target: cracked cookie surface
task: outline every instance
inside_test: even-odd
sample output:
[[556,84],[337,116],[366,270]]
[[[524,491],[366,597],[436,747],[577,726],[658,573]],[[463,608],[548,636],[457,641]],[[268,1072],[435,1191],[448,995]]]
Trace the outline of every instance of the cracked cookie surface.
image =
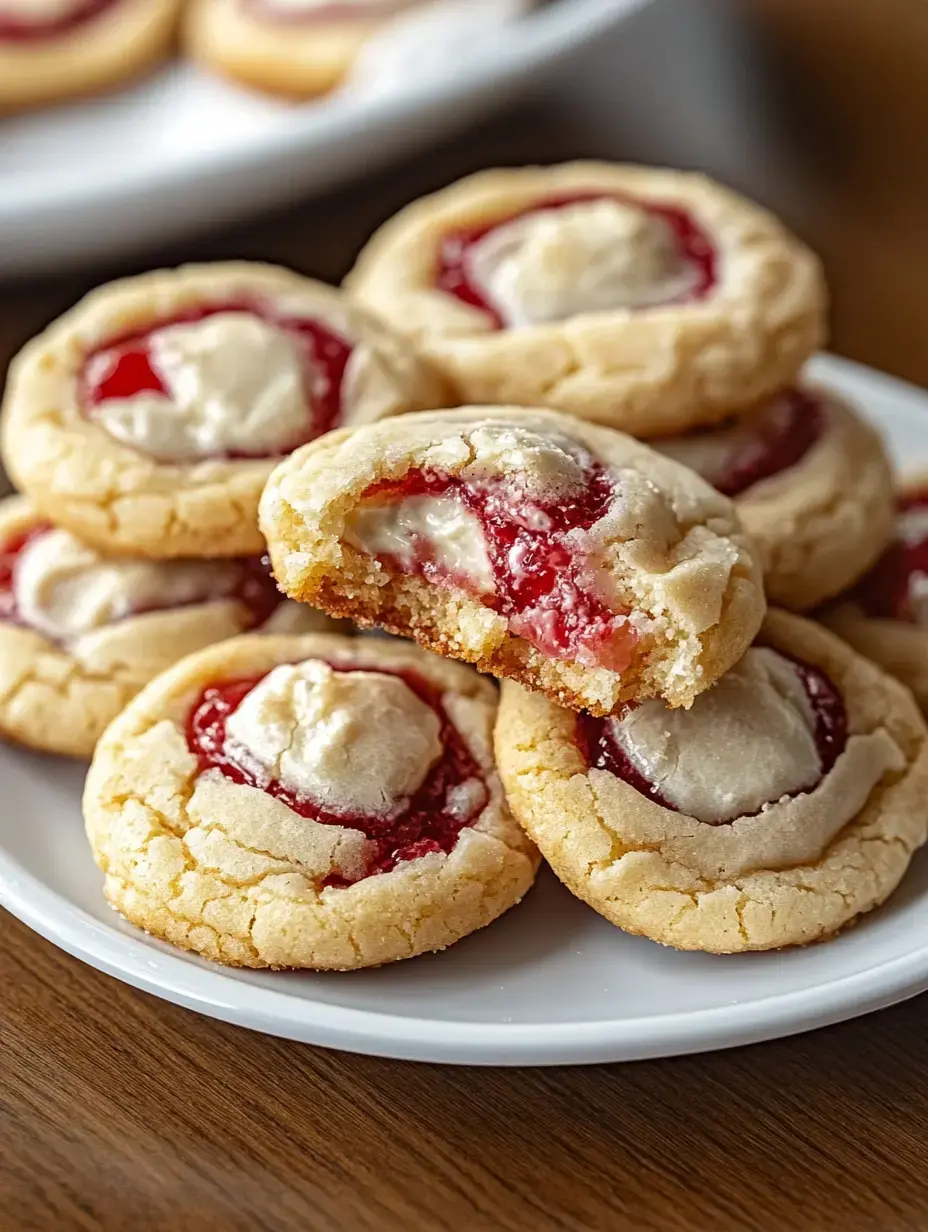
[[564,884],[615,925],[673,947],[721,953],[780,948],[827,938],[882,902],[897,885],[928,829],[926,728],[908,691],[819,626],[782,612],[770,612],[754,649],[688,712],[657,713],[652,702],[597,730],[595,745],[573,715],[505,681],[495,737],[497,759],[511,808]]
[[186,654],[258,626],[266,632],[308,633],[332,628],[332,621],[309,608],[282,599],[258,561],[162,562],[101,556],[66,532],[50,527],[26,499],[13,497],[0,502],[0,735],[36,749],[88,760],[103,729],[148,681]]
[[7,0],[0,15],[0,112],[49,103],[110,88],[136,76],[169,52],[180,10],[179,0],[65,0],[38,5],[30,0]]
[[686,705],[737,659],[755,635],[765,606],[754,549],[742,532],[730,502],[688,470],[625,436],[554,412],[502,407],[471,407],[452,411],[414,414],[349,432],[337,432],[297,452],[274,472],[261,501],[261,520],[277,578],[286,594],[329,612],[413,638],[426,647],[536,688],[568,706],[607,714],[627,698],[662,695],[673,705]]
[[4,404],[3,454],[8,473],[48,517],[104,551],[155,556],[231,556],[264,552],[256,517],[259,495],[275,463],[292,448],[338,424],[359,423],[435,404],[441,397],[436,379],[403,342],[350,302],[341,292],[281,268],[250,263],[220,263],[153,272],[100,287],[33,340],[12,363]]
[[742,524],[757,546],[763,567],[766,595],[772,604],[800,611],[810,610],[848,588],[873,565],[891,537],[894,512],[893,473],[879,432],[837,393],[822,386],[810,385],[782,392],[746,416],[718,428],[652,442],[652,447],[689,466],[733,500]]
[[[533,883],[539,856],[508,811],[494,764],[491,741],[498,693],[469,669],[437,659],[410,645],[328,635],[278,639],[248,635],[189,657],[148,686],[111,725],[98,745],[83,797],[86,830],[111,903],[129,920],[155,935],[222,963],[252,967],[346,969],[373,966],[444,948],[513,907]],[[220,722],[216,699],[230,698]]]
[[699,175],[595,162],[482,171],[407,207],[374,234],[345,283],[359,299],[411,339],[447,376],[461,401],[549,406],[641,436],[671,435],[745,409],[789,383],[824,338],[825,289],[817,258],[765,211]]

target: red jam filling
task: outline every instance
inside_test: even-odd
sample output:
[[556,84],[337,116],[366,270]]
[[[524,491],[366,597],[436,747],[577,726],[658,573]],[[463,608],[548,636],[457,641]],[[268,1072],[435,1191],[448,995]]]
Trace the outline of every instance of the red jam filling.
[[797,465],[821,437],[824,425],[823,407],[817,398],[799,389],[792,389],[780,395],[765,414],[759,417],[754,435],[739,445],[727,461],[724,474],[714,477],[713,484],[724,496],[735,497],[761,481]]
[[15,588],[15,571],[18,557],[28,544],[46,533],[52,528],[48,525],[40,523],[32,526],[7,540],[0,547],[0,621],[7,623],[24,624],[19,611]]
[[665,223],[674,238],[680,262],[691,267],[695,275],[694,284],[683,298],[669,302],[695,302],[707,297],[717,284],[717,255],[713,244],[688,211],[677,206],[641,200],[626,194],[589,192],[548,197],[521,211],[487,224],[457,229],[444,236],[439,249],[436,282],[438,288],[483,312],[492,319],[497,329],[506,328],[506,324],[494,306],[470,277],[468,256],[473,246],[499,227],[543,210],[557,209],[588,201],[613,200],[639,209]]
[[[363,877],[390,871],[397,864],[435,852],[451,852],[462,829],[471,826],[485,807],[489,797],[482,772],[441,703],[441,693],[415,671],[395,671],[405,684],[436,713],[441,725],[439,737],[444,750],[402,812],[393,817],[368,816],[350,812],[336,814],[326,810],[313,801],[289,790],[278,780],[261,781],[226,748],[226,727],[229,717],[263,677],[231,680],[207,686],[190,712],[186,730],[188,749],[197,756],[201,773],[214,768],[235,783],[256,787],[279,799],[299,815],[318,822],[362,831],[374,847]],[[453,789],[475,778],[481,785],[481,794],[468,813],[451,809],[450,796]],[[374,671],[381,674],[390,669],[330,664],[334,671]],[[351,883],[339,875],[331,875],[323,884],[342,887]]]
[[[896,538],[875,566],[858,584],[854,595],[866,612],[873,617],[918,623],[918,616],[912,604],[912,590],[914,581],[928,576],[928,537],[918,542],[910,543]],[[898,506],[900,513],[915,509],[928,508],[928,489],[908,494],[900,498]]]
[[[847,742],[847,714],[843,699],[829,678],[821,669],[788,655],[778,652],[792,662],[804,687],[815,717],[815,741],[821,764],[820,781],[830,772]],[[661,806],[675,812],[679,811],[634,765],[626,752],[615,738],[609,719],[579,714],[576,725],[576,739],[588,766],[605,770],[626,782],[637,791],[653,800]],[[732,822],[707,823],[724,825]]]
[[93,20],[115,4],[119,0],[75,0],[73,7],[61,15],[48,19],[37,17],[28,17],[21,14],[5,11],[0,2],[0,41],[9,42],[39,41],[61,37]]
[[[80,384],[85,412],[90,416],[108,400],[127,399],[145,392],[154,392],[170,397],[171,392],[157,370],[153,357],[151,338],[156,332],[170,326],[196,323],[218,313],[239,312],[252,313],[287,333],[297,345],[305,363],[307,411],[306,430],[287,446],[287,452],[329,431],[337,425],[342,412],[342,387],[346,368],[352,352],[352,344],[317,319],[279,315],[269,305],[248,301],[232,301],[194,308],[138,330],[114,337],[87,355],[82,366]],[[254,457],[249,454],[228,454],[229,457]],[[228,362],[236,362],[233,354]]]
[[[221,598],[235,598],[248,608],[250,613],[249,628],[264,624],[283,600],[271,573],[269,557],[242,558],[239,562],[240,576],[235,587]],[[0,621],[29,627],[29,622],[24,619],[19,609],[16,592],[16,571],[19,558],[27,546],[53,529],[50,525],[39,523],[0,544]],[[179,605],[169,605],[165,607],[149,606],[134,609],[130,615],[139,615],[147,612],[172,610]],[[194,600],[191,605],[209,600]],[[43,630],[42,637],[49,636]]]
[[[616,613],[586,587],[589,560],[571,541],[571,536],[591,528],[607,511],[614,496],[614,485],[605,469],[592,462],[582,491],[565,497],[528,498],[505,479],[491,479],[479,484],[431,470],[412,470],[400,481],[373,485],[364,495],[365,499],[398,500],[424,495],[450,497],[460,502],[479,520],[495,585],[494,594],[480,595],[481,602],[509,620],[510,630],[553,658],[574,658],[622,673],[630,665],[637,637],[625,613]],[[424,539],[416,544],[415,570],[430,580],[469,587],[466,579],[447,578]]]

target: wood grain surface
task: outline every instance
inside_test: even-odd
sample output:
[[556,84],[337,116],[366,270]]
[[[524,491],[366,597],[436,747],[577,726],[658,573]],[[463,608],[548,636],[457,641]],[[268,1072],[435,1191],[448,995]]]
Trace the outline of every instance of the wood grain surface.
[[[261,1037],[168,1005],[84,967],[0,912],[0,1232],[85,1229],[89,1232],[580,1232],[889,1232],[928,1229],[928,1055],[924,998],[852,1023],[785,1041],[703,1057],[572,1070],[463,1070],[358,1058]],[[836,349],[918,380],[928,381],[926,266],[928,173],[910,158],[911,56],[896,77],[882,49],[884,126],[871,122],[849,161],[830,167],[814,159],[822,180],[817,218],[793,220],[824,252],[836,294]],[[402,201],[473,166],[584,153],[585,137],[562,127],[559,109],[541,104],[365,187],[239,232],[190,243],[166,259],[232,255],[281,260],[322,277],[338,278],[370,227]],[[763,0],[756,9],[784,50],[818,114],[843,115],[847,76],[821,71],[821,28],[810,22],[808,0]],[[0,291],[0,361],[101,275]],[[863,2],[847,2],[841,19],[871,30]],[[895,114],[897,155],[888,153],[882,132]],[[913,41],[924,27],[912,0]],[[879,202],[894,202],[889,228]]]

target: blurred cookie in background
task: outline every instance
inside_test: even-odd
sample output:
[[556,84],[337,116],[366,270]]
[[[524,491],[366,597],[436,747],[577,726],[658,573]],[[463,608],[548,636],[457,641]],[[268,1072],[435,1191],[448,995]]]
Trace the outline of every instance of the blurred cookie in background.
[[47,103],[104,90],[131,79],[165,56],[172,46],[181,7],[180,0],[4,0],[0,10],[0,112]]

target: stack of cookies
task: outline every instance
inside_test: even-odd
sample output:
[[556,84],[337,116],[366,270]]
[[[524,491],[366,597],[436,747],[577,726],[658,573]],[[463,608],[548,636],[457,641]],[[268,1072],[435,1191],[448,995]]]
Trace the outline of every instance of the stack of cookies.
[[[108,665],[85,667],[85,639],[118,636],[147,654],[148,623],[243,604],[239,582],[208,596],[166,580],[221,568],[257,576],[264,543],[288,610],[386,631],[390,638],[268,632],[266,618],[250,633],[189,654],[145,685],[98,740],[83,800],[88,835],[110,900],[129,920],[180,946],[232,965],[349,969],[443,948],[512,908],[532,885],[541,854],[568,889],[622,929],[680,948],[724,953],[777,948],[827,938],[887,898],[928,833],[928,733],[913,694],[873,660],[925,682],[926,497],[907,496],[897,525],[891,474],[879,436],[836,392],[804,382],[800,370],[825,336],[825,294],[817,260],[767,213],[698,176],[586,163],[480,174],[409,207],[371,239],[342,292],[266,267],[235,265],[162,273],[101,289],[27,348],[11,372],[3,431],[7,467],[32,501],[38,527],[6,536],[0,723],[8,736],[39,745],[21,719],[36,691],[60,698],[111,675]],[[61,562],[60,535],[93,560],[83,571]],[[155,583],[133,580],[154,567],[167,572],[158,612]]]

